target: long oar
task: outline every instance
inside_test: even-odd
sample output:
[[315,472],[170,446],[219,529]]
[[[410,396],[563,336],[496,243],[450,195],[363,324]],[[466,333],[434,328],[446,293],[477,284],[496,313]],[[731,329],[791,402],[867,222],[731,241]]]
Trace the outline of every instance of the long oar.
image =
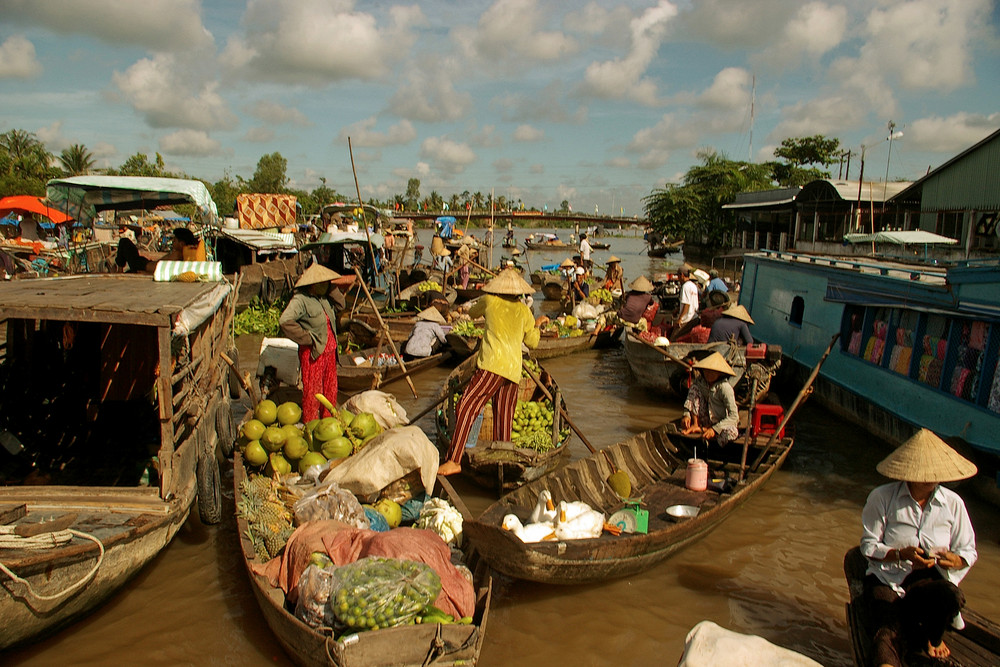
[[[406,374],[407,369],[404,362],[391,336],[387,326],[382,318],[377,306],[362,277],[359,270],[356,266],[354,270],[360,284],[374,312],[383,334],[388,342],[399,365]],[[415,387],[410,377],[407,375],[406,380],[415,399],[418,397]]]
[[784,428],[796,410],[812,392],[812,386],[820,371],[821,367],[831,352],[841,333],[834,334],[828,347],[812,371],[805,384],[790,407],[785,413],[780,423],[774,431],[765,447],[751,467],[751,472],[755,472],[762,462]]
[[637,340],[660,353],[672,361],[690,369],[691,364],[678,357],[662,347],[653,344],[639,336],[633,335],[633,338]]

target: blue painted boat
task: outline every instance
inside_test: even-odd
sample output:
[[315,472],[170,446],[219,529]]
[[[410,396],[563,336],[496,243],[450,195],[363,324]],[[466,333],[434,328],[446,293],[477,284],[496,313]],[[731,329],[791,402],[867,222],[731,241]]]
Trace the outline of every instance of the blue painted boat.
[[821,357],[833,333],[841,332],[839,347],[828,358],[816,387],[817,396],[832,410],[853,419],[887,441],[898,443],[910,436],[916,427],[925,427],[944,437],[963,440],[979,451],[1000,455],[1000,370],[997,363],[1000,346],[1000,260],[970,260],[950,266],[767,251],[746,255],[740,300],[755,320],[754,337],[781,346],[787,356],[804,368],[812,367]]

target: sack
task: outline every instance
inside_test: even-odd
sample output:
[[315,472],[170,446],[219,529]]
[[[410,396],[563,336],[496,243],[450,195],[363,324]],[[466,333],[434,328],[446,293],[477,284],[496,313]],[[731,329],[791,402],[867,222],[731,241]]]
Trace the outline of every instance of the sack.
[[331,482],[318,488],[295,502],[293,509],[295,525],[299,526],[309,521],[333,519],[358,528],[368,528],[369,524],[364,511],[357,499],[352,493],[342,488],[336,482]]
[[353,396],[344,403],[344,407],[354,414],[365,412],[371,413],[383,430],[391,429],[408,423],[406,411],[396,400],[393,395],[377,390],[369,390]]

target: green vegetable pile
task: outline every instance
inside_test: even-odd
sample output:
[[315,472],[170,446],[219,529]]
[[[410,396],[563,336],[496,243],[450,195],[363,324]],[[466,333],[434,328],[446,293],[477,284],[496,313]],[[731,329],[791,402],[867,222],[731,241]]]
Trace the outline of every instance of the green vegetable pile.
[[430,290],[441,291],[442,289],[439,283],[435,281],[428,280],[423,282],[418,285],[418,290],[421,292],[425,292]]
[[602,288],[592,289],[590,293],[590,300],[595,303],[599,303],[609,305],[612,303],[614,298],[612,294],[609,290]]
[[455,324],[452,329],[452,333],[466,337],[482,338],[484,334],[484,330],[476,325],[472,320],[464,320]]
[[430,607],[441,591],[441,581],[437,574],[427,565],[413,561],[376,557],[367,557],[339,568],[335,572],[336,580],[333,587],[332,606],[336,619],[350,630],[374,630],[417,622],[417,618]]
[[[542,452],[550,450],[554,447],[551,435],[553,419],[553,410],[551,404],[547,401],[518,401],[515,410],[512,428],[512,441],[520,447],[530,448]],[[560,434],[559,441],[561,442],[568,436],[568,432],[565,428]]]
[[261,334],[271,337],[279,335],[279,319],[287,302],[284,300],[280,300],[269,306],[264,305],[258,298],[254,298],[247,309],[236,315],[234,319],[234,335],[255,334]]

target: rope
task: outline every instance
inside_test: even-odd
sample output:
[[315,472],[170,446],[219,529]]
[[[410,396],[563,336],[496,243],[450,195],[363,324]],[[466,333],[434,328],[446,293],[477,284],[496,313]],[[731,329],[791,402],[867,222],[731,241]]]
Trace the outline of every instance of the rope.
[[68,543],[74,536],[93,541],[99,547],[99,554],[96,563],[87,574],[74,584],[53,595],[43,595],[36,592],[29,581],[18,576],[2,563],[0,563],[0,570],[9,576],[13,581],[23,584],[32,597],[41,601],[53,601],[69,595],[90,581],[102,564],[105,553],[105,548],[102,542],[95,536],[72,529],[40,534],[35,536],[27,537],[18,536],[14,532],[15,526],[0,526],[0,548],[11,548],[33,550],[38,550],[58,547]]

